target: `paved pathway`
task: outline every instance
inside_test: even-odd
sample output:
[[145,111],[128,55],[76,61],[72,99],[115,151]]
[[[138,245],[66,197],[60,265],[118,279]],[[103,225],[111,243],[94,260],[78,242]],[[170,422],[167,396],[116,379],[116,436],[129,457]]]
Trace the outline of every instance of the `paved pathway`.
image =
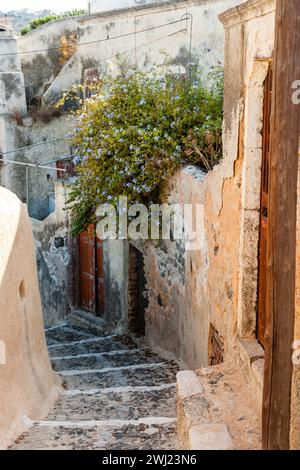
[[178,367],[176,363],[165,361],[146,348],[140,348],[130,339],[124,336],[107,336],[96,337],[88,331],[76,326],[66,324],[59,327],[49,328],[46,332],[53,367],[63,378],[64,390],[54,408],[48,416],[46,421],[38,422],[23,436],[16,443],[11,449],[57,449],[84,450],[88,449],[123,450],[143,449],[150,450],[166,450],[177,449],[176,430],[175,384]]

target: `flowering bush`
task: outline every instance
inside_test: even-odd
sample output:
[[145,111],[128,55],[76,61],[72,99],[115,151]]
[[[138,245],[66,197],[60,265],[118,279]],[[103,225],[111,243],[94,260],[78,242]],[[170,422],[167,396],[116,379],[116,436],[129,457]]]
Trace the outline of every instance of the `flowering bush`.
[[156,74],[147,74],[139,72],[121,73],[116,77],[110,77],[101,83],[100,90],[91,98],[85,100],[78,114],[78,121],[74,143],[78,151],[74,161],[77,166],[78,178],[72,187],[69,202],[72,214],[74,234],[78,233],[89,223],[95,221],[95,209],[101,203],[111,202],[116,205],[120,195],[127,195],[129,203],[141,203],[146,204],[159,202],[161,183],[169,179],[179,167],[186,163],[196,164],[208,172],[222,157],[222,125],[223,109],[222,72],[218,69],[206,84],[198,71],[194,71],[192,79],[187,80],[171,77],[163,78]]

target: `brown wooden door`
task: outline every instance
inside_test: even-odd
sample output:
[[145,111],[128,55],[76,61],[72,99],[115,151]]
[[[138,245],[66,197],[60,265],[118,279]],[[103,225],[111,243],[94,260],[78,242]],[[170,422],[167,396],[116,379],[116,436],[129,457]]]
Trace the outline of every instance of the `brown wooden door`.
[[[65,179],[74,176],[74,166],[72,160],[61,160],[63,161],[58,161],[56,162],[57,174],[57,179]],[[60,171],[62,170],[68,170],[66,171]]]
[[267,243],[269,223],[269,185],[270,163],[270,143],[271,121],[272,87],[272,69],[270,68],[264,86],[264,99],[263,122],[263,137],[262,160],[262,174],[261,197],[260,220],[259,262],[258,304],[257,336],[260,343],[265,346],[266,318],[267,286]]
[[79,237],[80,269],[80,308],[95,313],[103,313],[105,300],[104,295],[104,280],[103,257],[103,249],[102,242],[96,238],[94,225],[90,225],[86,231],[81,233]]

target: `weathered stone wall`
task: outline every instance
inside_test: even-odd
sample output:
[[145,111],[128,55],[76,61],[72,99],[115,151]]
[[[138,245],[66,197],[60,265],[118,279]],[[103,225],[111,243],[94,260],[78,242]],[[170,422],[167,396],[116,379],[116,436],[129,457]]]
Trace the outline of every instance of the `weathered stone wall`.
[[[61,32],[57,24],[58,33],[55,37],[52,24],[44,33],[39,36],[37,41],[27,38],[24,45],[23,37],[17,40],[12,31],[6,31],[0,32],[0,53],[7,54],[1,58],[0,71],[0,105],[1,133],[0,152],[4,153],[4,159],[26,163],[43,163],[69,153],[69,141],[59,140],[66,135],[72,127],[72,123],[64,116],[59,119],[53,118],[47,110],[41,111],[36,110],[34,118],[27,116],[26,96],[25,89],[31,86],[31,79],[26,75],[27,65],[26,60],[30,60],[31,54],[24,54],[18,55],[21,46],[21,52],[49,47],[49,39],[52,34],[54,41],[70,28],[68,20]],[[2,167],[0,172],[1,184],[13,192],[24,202],[28,203],[29,212],[31,216],[41,219],[49,215],[49,199],[53,194],[53,179],[57,173],[45,170],[29,169],[29,180],[27,186],[26,173],[26,167],[9,163]],[[42,63],[38,64],[31,63],[28,69],[34,79],[38,80],[41,74],[47,73]],[[59,141],[47,145],[35,146],[35,144],[55,139]],[[49,80],[44,77],[43,86],[56,75],[51,72]],[[59,58],[54,59],[49,52],[47,60],[55,59],[59,66]],[[13,153],[13,149],[23,148],[24,149]],[[23,71],[25,75],[25,83],[24,78]]]
[[45,324],[50,325],[54,325],[65,319],[70,312],[73,301],[73,241],[69,232],[69,226],[68,213],[64,210],[67,192],[64,182],[55,182],[55,211],[42,221],[31,219],[32,224],[36,250],[38,273]]
[[[202,56],[201,62],[204,69],[223,62],[223,54],[224,36],[222,27],[217,18],[218,14],[225,9],[239,2],[232,0],[205,1],[199,0],[189,1],[161,2],[157,4],[147,4],[128,9],[112,11],[80,20],[79,44],[102,38],[120,36],[120,38],[97,44],[91,44],[78,48],[77,56],[85,68],[86,62],[103,73],[113,70],[117,70],[117,54],[122,54],[129,65],[146,71],[155,64],[164,64],[167,56],[176,65],[185,67],[190,61],[190,39],[193,52]],[[193,26],[190,18],[181,22],[187,12],[192,16]],[[143,31],[145,28],[147,31],[131,34],[135,31]],[[167,25],[156,29],[158,25]]]
[[25,416],[33,420],[44,419],[58,394],[58,380],[51,367],[45,338],[41,305],[38,286],[32,231],[26,208],[15,196],[4,188],[0,188],[0,338],[1,342],[0,405],[0,448],[4,449],[26,430],[26,421]]
[[[24,118],[21,123],[15,127],[14,142],[14,149],[22,148],[23,149],[11,154],[12,158],[24,162],[34,163],[41,165],[71,154],[70,146],[72,141],[67,137],[72,135],[74,123],[72,119],[64,115],[60,117],[51,117],[45,122],[41,119]],[[12,172],[9,189],[16,191],[18,195],[23,201],[27,201],[27,191],[28,189],[28,199],[27,203],[30,216],[39,220],[43,220],[53,211],[54,199],[54,183],[57,178],[56,163],[49,163],[47,167],[53,167],[53,169],[29,168],[28,173],[28,187],[27,189],[26,171],[24,167],[19,168],[14,167],[10,168]]]
[[16,38],[12,30],[8,30],[4,31],[0,31],[0,52],[1,56],[0,65],[0,112],[3,114],[8,114],[16,110],[22,113],[26,112],[26,106],[24,88],[24,78],[21,70],[20,59],[18,55],[18,47]]
[[[159,348],[171,352],[190,368],[202,367],[208,365],[208,352],[210,323],[217,330],[224,340],[225,352],[225,360],[233,356],[236,345],[236,327],[238,280],[238,254],[240,191],[239,184],[240,168],[236,168],[234,174],[225,184],[224,188],[217,183],[224,178],[224,162],[208,176],[204,176],[200,169],[189,167],[177,174],[172,180],[170,202],[184,204],[201,204],[205,205],[204,222],[205,243],[200,251],[186,251],[184,241],[163,241],[158,248],[153,243],[146,255],[146,265],[149,299],[149,305],[146,316],[146,335],[149,342]],[[222,206],[216,205],[218,191],[223,191],[219,195]]]
[[[148,340],[161,349],[166,349],[182,359],[188,367],[197,368],[208,365],[209,330],[212,325],[224,345],[224,361],[240,363],[258,397],[257,403],[261,401],[263,362],[263,351],[256,339],[256,312],[258,269],[259,214],[260,204],[263,95],[263,86],[272,54],[274,37],[274,2],[265,0],[256,1],[252,0],[222,15],[226,33],[225,64],[224,160],[206,176],[201,175],[194,169],[186,169],[175,176],[170,187],[171,201],[182,203],[199,203],[204,205],[204,247],[197,252],[182,252],[174,243],[168,244],[167,250],[158,249],[153,246],[149,251],[147,259],[148,271],[148,285],[150,302],[147,314],[147,325],[146,332]],[[178,257],[184,261],[178,267]]]
[[[204,245],[201,250],[187,253],[179,242],[163,242],[158,245],[149,244],[142,248],[145,258],[149,304],[146,314],[146,338],[152,345],[179,358],[189,367],[198,368],[209,364],[209,330],[215,331],[224,347],[224,361],[240,363],[249,379],[258,398],[257,403],[261,401],[263,362],[263,351],[256,338],[256,312],[258,265],[259,216],[260,203],[263,94],[263,86],[272,54],[274,37],[274,2],[270,0],[253,0],[224,14],[221,18],[225,25],[226,45],[225,51],[224,156],[223,161],[206,176],[199,170],[189,167],[178,173],[169,184],[169,202],[204,204]],[[129,281],[124,278],[124,286]]]
[[[21,68],[24,75],[27,102],[31,102],[33,97],[45,100],[56,100],[64,90],[76,83],[81,83],[85,69],[96,68],[105,73],[110,63],[102,57],[111,57],[129,47],[130,51],[130,60],[138,63],[141,68],[166,59],[161,53],[160,30],[150,31],[135,38],[134,35],[105,43],[84,46],[81,44],[112,35],[123,35],[138,29],[148,28],[180,19],[186,11],[187,2],[172,2],[164,6],[158,5],[144,10],[143,6],[137,8],[86,17],[68,18],[52,22],[18,39],[18,45],[12,33],[4,32],[0,34],[5,35],[0,42],[1,51],[8,53],[20,51],[20,55],[8,55],[1,63],[6,82],[7,74],[14,72],[14,78],[21,80],[19,88],[10,77],[8,88],[0,79],[0,107],[1,105],[1,90],[6,110],[15,111],[14,115],[4,118],[3,140],[0,150],[5,151],[27,146],[28,148],[9,154],[6,158],[31,163],[43,163],[69,153],[69,142],[61,140],[71,129],[74,123],[63,116],[59,118],[47,118],[47,108],[43,120],[43,113],[37,114],[37,122],[33,122],[32,118],[21,119],[26,113],[24,83]],[[42,220],[50,214],[53,197],[53,178],[57,176],[55,172],[38,169],[26,169],[25,167],[8,164],[1,172],[2,184],[17,194],[20,199],[28,204],[29,212],[32,217]],[[237,2],[232,0],[218,0],[217,2],[189,1],[188,5],[193,15],[194,24],[198,25],[193,34],[193,46],[196,52],[211,49],[204,60],[211,64],[223,59],[223,30],[216,18],[219,11]],[[168,35],[186,27],[186,30],[168,40],[164,39],[163,44],[168,54],[174,58],[175,63],[185,65],[189,59],[189,44],[191,25],[185,22],[164,28],[163,33]],[[81,45],[71,59],[64,66],[60,61],[61,38],[72,34],[78,34],[78,40]],[[31,146],[37,143],[58,138],[56,143],[35,147]],[[7,98],[8,91],[13,86],[12,91],[16,98]],[[139,46],[150,41],[146,48]],[[131,47],[136,47],[136,55]],[[27,170],[29,180],[27,185]]]
[[[177,175],[171,185],[171,194],[178,201],[199,201],[205,204],[205,248],[197,254],[185,253],[185,283],[180,282],[178,271],[173,269],[175,262],[175,251],[172,260],[167,261],[168,274],[165,280],[161,261],[163,257],[161,250],[151,249],[148,259],[149,266],[148,285],[151,300],[147,314],[147,338],[157,346],[170,350],[190,367],[199,367],[208,364],[207,350],[209,322],[216,329],[224,344],[224,362],[239,364],[250,384],[257,412],[261,413],[261,404],[264,366],[263,351],[256,338],[258,269],[258,252],[262,146],[263,86],[268,70],[274,46],[275,2],[271,0],[252,0],[221,15],[226,30],[225,76],[224,161],[196,186],[190,181],[186,184],[187,176],[184,171]],[[300,422],[299,406],[300,400],[299,346],[300,334],[299,298],[300,283],[297,269],[296,288],[295,351],[292,395],[291,412],[291,448],[300,448],[299,434]],[[164,308],[157,308],[157,292],[165,294]],[[299,230],[298,226],[297,233],[297,267],[299,264]],[[190,276],[189,268],[196,267],[194,275]],[[196,345],[196,354],[190,355]]]
[[[60,140],[73,128],[73,122],[64,117],[43,120],[43,115],[37,115],[37,119],[26,116],[25,89],[27,102],[37,105],[41,102],[54,99],[61,95],[64,90],[75,83],[80,83],[86,69],[97,68],[102,72],[107,70],[108,61],[102,59],[108,55],[112,56],[129,48],[131,58],[136,58],[140,67],[146,67],[153,62],[165,60],[159,52],[162,46],[159,30],[137,37],[136,43],[133,35],[103,44],[96,43],[93,47],[81,44],[112,35],[124,35],[137,29],[150,28],[162,23],[180,19],[186,11],[187,2],[171,2],[169,5],[143,9],[143,7],[81,18],[69,18],[52,22],[18,39],[18,44],[12,34],[7,39],[8,32],[0,43],[1,51],[9,54],[2,63],[3,74],[14,72],[21,81],[20,86],[12,88],[13,96],[7,100],[9,88],[2,79],[0,89],[0,105],[4,113],[0,123],[0,132],[3,137],[0,150],[4,152],[23,147],[27,148],[9,154],[5,157],[23,162],[41,164],[70,153],[69,141]],[[56,237],[65,239],[67,228],[47,218],[53,209],[54,199],[54,180],[56,176],[55,164],[52,171],[6,164],[1,171],[1,183],[16,194],[24,202],[28,204],[29,213],[32,218],[37,219],[34,223],[39,265],[39,274],[43,295],[43,303],[46,321],[52,323],[67,314],[67,303],[69,296],[65,294],[65,285],[62,279],[66,272],[65,268],[67,247],[54,248],[53,242]],[[188,2],[194,16],[194,22],[200,26],[194,30],[193,43],[195,50],[212,49],[212,53],[208,55],[210,64],[222,59],[223,30],[216,17],[219,11],[237,2],[232,0],[218,0],[217,2],[195,1]],[[128,247],[116,244],[117,248],[111,250],[108,244],[104,248],[104,258],[106,273],[107,310],[105,314],[114,325],[124,325],[125,320],[123,312],[127,309],[126,276],[119,270],[118,254],[126,259]],[[190,24],[183,22],[178,29],[176,24],[164,29],[164,37],[186,27],[186,31],[163,41],[163,45],[174,58],[176,64],[186,64],[189,59]],[[66,64],[61,64],[61,37],[68,37],[73,34],[77,34],[80,45],[74,55]],[[40,146],[34,144],[54,139],[58,141]],[[56,263],[63,268],[58,276]],[[140,46],[150,41],[146,48]],[[15,112],[8,116],[8,109]],[[9,78],[9,86],[15,82]],[[136,46],[136,55],[131,49]],[[205,25],[205,35],[201,32]],[[25,78],[25,88],[21,68]],[[17,56],[18,47],[21,54]]]
[[[61,158],[59,157],[70,155],[70,139],[64,137],[72,135],[73,122],[64,115],[60,117],[49,118],[49,122],[45,123],[39,119],[25,118],[18,122],[12,117],[8,119],[3,119],[3,129],[4,139],[0,148],[4,152],[9,151],[9,154],[4,155],[5,159],[18,162],[42,165],[46,163]],[[27,203],[30,216],[39,220],[43,220],[53,211],[54,199],[54,183],[57,178],[56,163],[49,163],[47,167],[53,167],[54,170],[30,167],[26,171],[26,166],[22,166],[8,163],[0,169],[0,178],[3,186],[12,191],[24,202]]]
[[[34,96],[40,96],[45,103],[53,102],[62,95],[62,91],[82,81],[86,69],[95,69],[103,74],[116,67],[117,55],[124,55],[129,64],[145,70],[151,65],[164,63],[167,55],[173,59],[174,64],[186,66],[190,59],[190,39],[193,51],[202,55],[203,66],[207,67],[222,62],[224,38],[223,29],[217,18],[218,13],[231,6],[237,4],[239,0],[190,0],[163,2],[151,5],[144,4],[131,8],[109,11],[88,16],[61,20],[49,23],[18,40],[21,53],[28,52],[21,55],[22,69],[25,77],[27,100],[31,101]],[[78,40],[77,50],[65,65],[60,62],[60,51],[61,37],[77,34]],[[184,20],[187,10],[193,17],[193,32],[190,19]],[[149,30],[142,33],[133,33],[144,29]],[[155,29],[158,25],[165,25],[161,28]],[[167,25],[175,21],[180,21],[175,24]],[[117,39],[111,40],[115,36],[121,36]],[[52,49],[43,52],[43,49]],[[28,51],[39,51],[33,53]]]
[[128,301],[127,297],[128,287],[128,245],[126,241],[116,240],[106,240],[103,244],[104,272],[105,306],[105,311],[103,317],[105,321],[121,331],[126,329],[127,321],[127,308]]
[[60,60],[61,56],[61,38],[64,37],[68,38],[72,35],[77,34],[78,23],[77,21],[78,17],[71,17],[53,21],[23,36],[19,37],[18,44],[22,69],[25,80],[27,102],[31,103],[33,98],[42,97],[53,81],[63,68],[63,64]]
[[[57,173],[55,164],[50,164],[54,169],[45,169],[29,168],[11,163],[0,163],[0,181],[2,185],[15,193],[22,202],[27,203],[28,210],[33,222],[37,252],[38,270],[45,321],[50,324],[57,322],[68,314],[71,303],[71,297],[69,283],[72,277],[69,271],[71,262],[71,257],[68,244],[68,226],[60,195],[55,202],[55,191],[54,186]],[[13,96],[7,99],[8,88],[2,76],[7,77],[7,73],[0,72],[0,115],[0,151],[4,153],[3,158],[7,160],[25,163],[41,164],[70,153],[70,140],[62,140],[70,131],[73,123],[64,116],[50,119],[45,122],[40,119],[33,119],[26,116],[26,106],[24,82],[20,67],[19,57],[14,55],[11,62],[1,63],[1,67],[11,67],[12,73],[22,82],[22,86],[14,88]],[[0,37],[0,49],[9,52],[17,52],[16,39],[11,36],[9,40],[14,49],[8,47],[7,41]],[[48,217],[55,209],[56,204],[56,211],[52,216]],[[16,83],[10,79],[11,86]],[[50,140],[48,144],[43,143]]]
[[[9,160],[14,160],[14,156],[10,151],[15,148],[16,142],[16,121],[27,113],[25,94],[24,80],[21,68],[16,38],[11,30],[0,31],[0,54],[8,54],[1,56],[0,64],[0,157]],[[21,195],[20,186],[21,188],[19,169],[12,165],[0,162],[0,184],[13,191],[20,197]]]
[[[60,140],[72,130],[73,122],[65,117],[47,119],[43,122],[43,115],[34,119],[26,116],[25,90],[28,103],[37,103],[55,100],[71,85],[81,82],[86,69],[96,68],[103,73],[108,69],[108,61],[102,58],[113,56],[125,50],[130,50],[130,58],[142,68],[166,59],[159,51],[163,45],[176,63],[186,65],[189,59],[189,47],[191,24],[185,21],[177,25],[171,25],[161,30],[153,30],[136,37],[132,35],[112,41],[85,46],[82,44],[112,35],[125,35],[137,29],[148,28],[179,19],[186,13],[187,2],[170,2],[170,4],[150,7],[144,10],[143,6],[122,11],[84,17],[69,18],[52,22],[18,39],[18,45],[15,38],[0,42],[0,47],[7,53],[20,51],[20,55],[7,56],[3,64],[5,74],[15,69],[22,82],[19,88],[14,88],[14,93],[20,89],[22,93],[16,102],[12,100],[18,112],[8,118],[3,119],[0,131],[3,135],[2,152],[23,147],[27,148],[9,154],[9,159],[29,163],[44,163],[70,153],[69,141]],[[64,249],[53,248],[53,241],[56,237],[65,238],[59,234],[67,231],[67,227],[53,225],[47,218],[53,209],[54,199],[54,180],[56,176],[55,164],[52,171],[7,164],[1,172],[1,182],[27,204],[30,216],[45,223],[35,222],[35,234],[38,248],[39,274],[43,295],[43,303],[46,321],[51,323],[62,318],[67,312],[67,301],[69,297],[64,294],[66,288],[61,278],[66,272],[64,267],[60,276],[57,276],[55,265],[61,251],[62,258],[57,262],[59,266],[64,265],[65,259]],[[212,51],[206,56],[209,64],[216,63],[222,59],[223,37],[222,27],[217,21],[217,14],[223,9],[238,2],[233,0],[220,0],[213,2],[195,0],[187,3],[194,17],[194,24],[198,25],[193,34],[193,48],[200,52],[208,48]],[[118,254],[126,257],[125,248],[115,243],[121,250],[104,248],[106,275],[107,308],[106,315],[115,325],[124,324],[127,298],[124,288],[127,284],[116,260]],[[80,45],[72,58],[65,64],[61,64],[61,37],[68,37],[73,34],[77,34]],[[40,146],[34,144],[54,139],[58,141]],[[7,93],[7,86],[1,82],[2,97]],[[162,31],[167,39],[161,40],[160,35]],[[49,266],[51,257],[54,257],[53,266]],[[21,71],[21,66],[25,79],[25,89]],[[186,29],[177,34],[178,29]],[[142,44],[150,42],[146,47]],[[169,38],[175,31],[176,35]],[[15,83],[10,79],[9,83]]]

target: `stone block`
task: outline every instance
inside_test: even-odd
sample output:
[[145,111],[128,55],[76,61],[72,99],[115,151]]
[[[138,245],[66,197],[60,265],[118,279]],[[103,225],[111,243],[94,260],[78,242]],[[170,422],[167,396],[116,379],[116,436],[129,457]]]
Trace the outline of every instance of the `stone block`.
[[229,433],[227,426],[223,424],[209,424],[205,425],[200,425],[192,426],[189,431],[188,435],[189,449],[192,450],[234,450],[233,442]]
[[177,374],[177,383],[178,399],[184,400],[193,396],[203,393],[204,390],[199,378],[193,371],[182,371]]
[[250,340],[244,339],[246,340],[240,340],[240,346],[241,346],[240,350],[242,358],[247,362],[251,364],[259,359],[263,359],[264,357],[264,351],[262,347],[257,340]]
[[252,363],[251,369],[256,382],[260,388],[261,392],[263,390],[264,376],[265,359],[259,359]]

